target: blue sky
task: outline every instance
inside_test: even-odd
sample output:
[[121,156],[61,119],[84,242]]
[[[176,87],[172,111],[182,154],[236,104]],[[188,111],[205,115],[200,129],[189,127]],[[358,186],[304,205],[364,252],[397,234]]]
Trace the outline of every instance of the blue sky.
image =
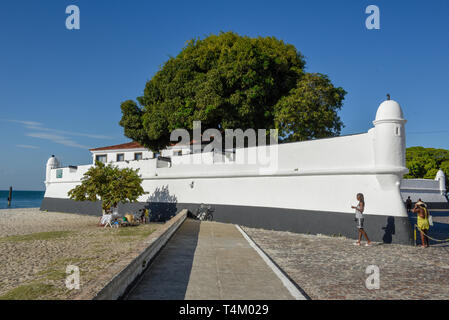
[[[364,132],[371,128],[377,107],[388,93],[402,105],[407,120],[407,146],[419,145],[449,149],[449,129],[447,125],[449,112],[449,0],[416,1],[310,0],[278,1],[147,1],[140,0],[126,1],[108,0],[70,1],[2,0],[0,4],[0,148],[0,190],[13,186],[19,190],[43,190],[46,160],[54,153],[65,165],[90,163],[91,159],[88,148],[127,142],[119,125],[121,102],[141,95],[145,84],[168,58],[177,54],[189,39],[223,31],[231,31],[250,36],[274,36],[294,45],[306,57],[307,71],[328,74],[335,85],[343,87],[348,93],[340,115],[346,126],[341,134]],[[372,3],[380,8],[380,30],[367,30],[365,26],[365,8]],[[72,4],[79,6],[81,13],[81,30],[67,30],[65,8]]]

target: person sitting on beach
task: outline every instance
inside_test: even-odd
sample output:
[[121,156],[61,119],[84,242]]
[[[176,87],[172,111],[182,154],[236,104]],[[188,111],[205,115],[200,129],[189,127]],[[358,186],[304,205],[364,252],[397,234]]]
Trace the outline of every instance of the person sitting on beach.
[[406,208],[408,213],[410,213],[412,208],[412,201],[409,195],[406,201]]
[[127,222],[129,222],[131,224],[135,223],[134,222],[134,216],[132,214],[126,213],[124,217],[126,218]]
[[412,212],[417,214],[417,224],[419,231],[420,229],[422,247],[426,248],[429,247],[429,241],[427,237],[427,233],[430,227],[427,208],[426,208],[424,203],[419,203],[418,201],[412,211]]
[[371,246],[372,244],[368,237],[366,232],[365,232],[363,224],[364,222],[363,214],[365,206],[365,204],[364,197],[362,193],[358,193],[356,197],[359,202],[357,206],[351,206],[352,209],[355,209],[358,232],[358,241],[354,244],[359,246],[361,245],[362,235],[366,238],[367,242],[366,246]]

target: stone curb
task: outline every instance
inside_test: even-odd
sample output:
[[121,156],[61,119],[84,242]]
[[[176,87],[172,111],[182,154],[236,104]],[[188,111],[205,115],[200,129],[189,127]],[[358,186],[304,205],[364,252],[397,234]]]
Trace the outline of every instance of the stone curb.
[[93,298],[93,300],[117,300],[125,294],[127,290],[134,282],[145,270],[149,264],[176,231],[180,227],[187,217],[187,210],[185,209],[169,220],[164,226],[164,227],[154,232],[147,241],[148,245],[146,249],[135,258],[123,269],[110,280]]

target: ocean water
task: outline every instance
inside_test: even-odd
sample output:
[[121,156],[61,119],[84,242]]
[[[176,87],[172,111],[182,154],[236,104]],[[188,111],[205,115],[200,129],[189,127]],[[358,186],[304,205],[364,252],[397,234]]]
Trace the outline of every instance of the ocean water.
[[40,207],[42,201],[44,197],[44,191],[14,191],[13,189],[11,206],[9,208],[7,200],[9,195],[9,191],[0,191],[0,209],[17,208],[31,208]]

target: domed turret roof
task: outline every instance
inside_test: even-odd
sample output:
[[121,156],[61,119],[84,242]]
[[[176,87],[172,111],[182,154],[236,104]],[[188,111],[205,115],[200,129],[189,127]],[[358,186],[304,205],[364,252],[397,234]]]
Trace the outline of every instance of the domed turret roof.
[[445,175],[443,171],[440,169],[439,169],[436,175],[435,180],[439,180],[441,178],[445,179]]
[[376,117],[375,122],[385,120],[398,120],[403,121],[404,119],[402,110],[398,102],[397,102],[393,100],[387,100],[383,102],[382,102],[378,108],[376,115]]
[[47,162],[47,166],[49,166],[53,168],[59,167],[60,163],[58,159],[53,155],[51,155],[53,156],[49,158]]

